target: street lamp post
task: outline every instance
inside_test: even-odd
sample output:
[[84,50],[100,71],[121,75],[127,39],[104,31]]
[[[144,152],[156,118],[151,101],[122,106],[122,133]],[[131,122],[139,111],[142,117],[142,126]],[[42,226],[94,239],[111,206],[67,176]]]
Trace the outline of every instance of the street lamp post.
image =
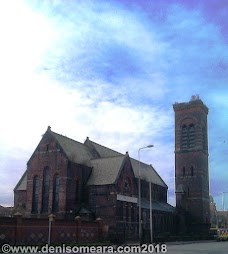
[[142,232],[142,228],[141,217],[142,217],[141,212],[141,170],[140,155],[140,151],[143,149],[155,147],[152,145],[148,145],[148,146],[140,148],[139,147],[138,154],[138,199],[139,215],[139,243],[141,243]]
[[150,242],[152,245],[153,241],[153,232],[152,217],[152,193],[151,182],[149,182],[149,186],[150,196]]

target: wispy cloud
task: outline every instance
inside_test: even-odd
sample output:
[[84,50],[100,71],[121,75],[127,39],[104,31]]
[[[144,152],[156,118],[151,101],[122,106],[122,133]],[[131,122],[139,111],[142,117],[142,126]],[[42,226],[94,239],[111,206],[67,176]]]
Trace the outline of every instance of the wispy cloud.
[[[219,135],[227,136],[227,131],[224,127],[227,120],[227,85],[228,55],[226,34],[227,28],[225,24],[227,8],[210,0],[207,5],[202,1],[181,1],[173,0],[166,3],[160,1],[132,1],[86,1],[44,1],[22,1],[1,3],[0,14],[0,27],[2,32],[0,48],[1,57],[0,62],[2,70],[0,78],[0,100],[1,114],[0,154],[6,163],[9,159],[12,164],[1,164],[1,174],[7,179],[7,173],[14,163],[22,166],[18,159],[18,154],[23,158],[24,166],[35,148],[47,126],[51,125],[53,130],[82,142],[88,136],[95,141],[122,152],[129,151],[130,155],[136,158],[138,146],[153,143],[156,147],[142,155],[142,159],[147,162],[153,164],[169,186],[173,201],[174,181],[174,119],[172,104],[176,101],[189,101],[191,94],[199,94],[210,108],[209,121],[209,135],[211,147],[211,174],[216,183],[219,177],[216,170],[222,173],[226,163],[226,150],[220,146]],[[22,172],[16,171],[17,176],[11,179],[6,196],[8,196]],[[221,190],[220,186],[212,185],[216,194]]]

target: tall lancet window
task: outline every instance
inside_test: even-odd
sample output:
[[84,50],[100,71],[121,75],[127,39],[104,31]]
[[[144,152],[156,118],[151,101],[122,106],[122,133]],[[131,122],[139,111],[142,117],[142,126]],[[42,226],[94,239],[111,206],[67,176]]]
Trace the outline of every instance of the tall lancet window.
[[38,176],[34,176],[33,181],[33,189],[32,204],[32,213],[37,213],[38,211],[38,202],[39,194],[38,196],[39,192],[39,178]]
[[50,180],[50,171],[49,167],[45,167],[44,169],[43,176],[43,184],[42,201],[42,211],[43,213],[48,212],[49,200],[49,196]]
[[53,212],[57,212],[59,209],[59,178],[57,175],[54,177],[53,186],[53,203],[52,208]]

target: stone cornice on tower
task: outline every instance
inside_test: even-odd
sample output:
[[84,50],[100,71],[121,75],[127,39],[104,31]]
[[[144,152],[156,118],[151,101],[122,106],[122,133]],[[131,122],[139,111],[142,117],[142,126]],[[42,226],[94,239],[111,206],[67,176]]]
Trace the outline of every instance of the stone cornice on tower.
[[200,106],[205,113],[208,114],[209,109],[208,108],[202,101],[198,96],[192,96],[191,100],[188,102],[180,102],[182,103],[175,102],[175,104],[173,104],[173,108],[175,112],[178,111],[184,110]]

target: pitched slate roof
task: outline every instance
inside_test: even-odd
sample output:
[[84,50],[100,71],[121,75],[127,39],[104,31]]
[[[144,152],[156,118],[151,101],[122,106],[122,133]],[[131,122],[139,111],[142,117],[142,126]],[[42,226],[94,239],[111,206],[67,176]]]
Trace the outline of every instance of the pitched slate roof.
[[[56,140],[62,148],[69,159],[71,161],[80,164],[91,166],[90,160],[94,157],[93,156],[88,148],[88,147],[81,143],[62,135],[57,133],[53,132],[49,126],[47,132],[49,132]],[[15,190],[26,190],[27,188],[27,169],[17,184],[14,189]]]
[[[69,160],[75,163],[80,164],[86,165],[94,168],[88,181],[87,185],[94,185],[109,184],[114,183],[119,172],[124,159],[125,155],[101,145],[96,143],[92,141],[87,138],[84,144],[76,141],[67,137],[54,132],[53,132],[49,126],[47,131],[53,136],[62,148]],[[166,184],[152,166],[144,163],[140,162],[141,174],[141,179],[167,188]],[[14,190],[26,190],[27,184],[27,174],[26,171],[16,186]],[[137,179],[138,177],[138,173],[139,165],[137,160],[130,158],[134,174]]]
[[50,132],[53,136],[58,142],[63,149],[67,156],[71,161],[76,163],[85,165],[90,166],[90,161],[93,157],[93,156],[88,148],[88,147],[81,143],[62,135],[61,135],[49,130]]
[[[142,180],[144,180],[148,182],[152,182],[153,183],[167,188],[167,186],[165,183],[153,167],[150,165],[140,162],[140,169],[141,174],[140,175]],[[90,146],[91,144],[95,150],[96,148],[96,150],[101,157],[108,158],[122,155],[122,154],[111,149],[105,147],[92,141],[87,139],[85,143],[86,143],[90,142]],[[131,162],[135,177],[138,178],[139,164],[138,160],[136,160],[132,158],[130,158]]]
[[101,158],[113,157],[121,155],[124,155],[120,153],[111,149],[101,145],[92,141],[87,138],[84,144],[86,145],[88,144],[92,145],[93,149],[94,148]]
[[[140,162],[140,177],[143,181],[144,180],[148,182],[151,182],[158,185],[165,187],[168,187],[156,171],[151,165],[146,164],[142,162]],[[131,157],[131,162],[136,179],[137,178],[139,177],[139,161],[132,158]]]
[[120,155],[119,156],[96,159],[91,160],[91,164],[93,168],[89,179],[87,183],[87,185],[100,185],[111,184],[115,183],[115,182],[124,162],[125,155]]

